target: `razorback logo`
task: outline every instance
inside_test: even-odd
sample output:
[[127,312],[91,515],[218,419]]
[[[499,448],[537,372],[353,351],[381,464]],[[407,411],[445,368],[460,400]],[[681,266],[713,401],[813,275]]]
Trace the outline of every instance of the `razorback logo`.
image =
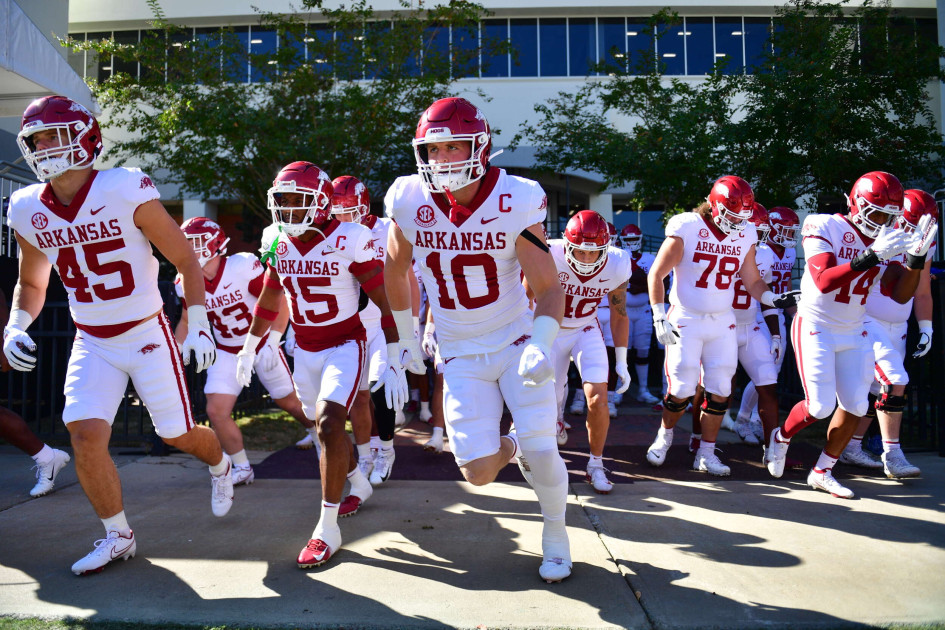
[[699,234],[700,238],[707,238],[709,237],[709,233],[707,229],[703,228],[701,228]]
[[153,188],[155,187],[150,177],[145,175],[146,176],[142,176],[141,181],[139,187],[140,189]]
[[376,248],[376,239],[371,239],[366,243],[364,247],[364,251],[368,251],[375,250]]
[[31,223],[35,229],[45,229],[48,225],[48,219],[43,213],[37,212],[31,218]]
[[284,242],[280,241],[277,246],[276,251],[277,255],[281,257],[287,254],[288,250],[288,245]]
[[868,334],[866,330],[863,330],[861,334],[861,336],[865,338],[866,336],[867,338]]
[[153,343],[149,343],[140,349],[140,353],[144,355],[144,354],[148,354],[161,347],[160,344]]
[[728,328],[733,330],[737,327],[736,326],[735,324],[731,324]]
[[540,204],[538,208],[538,210],[542,210],[547,208],[547,197],[548,196],[544,195]]
[[428,228],[436,223],[436,218],[434,210],[430,205],[423,205],[417,209],[417,214],[414,220],[417,225],[424,228]]
[[855,239],[854,235],[850,232],[845,232],[843,236],[843,241],[846,243],[853,243]]
[[524,344],[528,342],[530,338],[530,335],[526,334],[520,337],[514,341],[512,342],[512,346],[518,346]]

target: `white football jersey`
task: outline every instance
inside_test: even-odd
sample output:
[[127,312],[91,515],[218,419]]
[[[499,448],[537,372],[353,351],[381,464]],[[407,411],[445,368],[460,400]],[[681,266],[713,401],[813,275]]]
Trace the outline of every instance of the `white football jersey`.
[[[867,298],[866,311],[869,317],[892,323],[898,323],[907,322],[912,311],[914,298],[909,299],[905,304],[900,304],[883,292],[881,282],[876,281]],[[891,260],[880,261],[880,279],[890,263],[906,266],[906,257],[904,253]],[[936,243],[933,243],[927,254],[927,260],[932,260],[935,252]]]
[[783,248],[783,254],[779,255],[776,248],[769,247],[772,253],[772,265],[771,269],[772,279],[770,283],[771,290],[776,293],[783,293],[793,290],[792,276],[794,266],[796,262],[796,249],[792,247],[790,248]]
[[338,345],[349,339],[365,339],[365,332],[358,314],[360,284],[356,277],[358,267],[376,260],[375,244],[370,230],[359,223],[347,223],[331,220],[321,234],[317,234],[312,240],[305,242],[284,233],[280,234],[276,252],[277,259],[274,266],[285,291],[290,310],[290,318],[296,333],[297,344],[304,350],[314,352]]
[[757,241],[757,232],[754,225],[748,224],[743,231],[737,231],[724,235],[697,213],[687,212],[672,217],[667,224],[665,231],[667,237],[675,236],[681,238],[685,249],[682,258],[674,269],[675,278],[670,291],[670,303],[692,312],[707,313],[730,312],[734,297],[734,285],[743,261],[749,250]]
[[524,229],[545,221],[547,200],[542,188],[535,181],[508,175],[500,168],[491,168],[483,178],[476,198],[470,205],[469,214],[455,224],[450,221],[450,208],[443,195],[433,195],[426,189],[418,175],[400,177],[393,183],[385,198],[386,213],[397,223],[407,241],[413,245],[413,256],[419,266],[433,311],[441,356],[450,357],[488,353],[504,348],[531,330],[532,319],[528,314],[528,301],[521,279],[522,271],[515,252],[515,242]]
[[[640,255],[633,258],[634,266],[630,274],[639,274],[648,275],[651,268],[656,257],[651,253],[645,252],[636,252],[630,256]],[[649,304],[649,296],[647,290],[632,294],[628,283],[627,296],[627,301],[626,303],[628,307],[635,307],[644,306]]]
[[[205,279],[205,305],[208,317],[213,329],[218,348],[226,352],[237,353],[241,349],[253,318],[253,311],[261,291],[265,270],[256,256],[250,253],[237,253],[230,256],[221,258],[221,263],[215,277],[211,280]],[[180,275],[174,285],[178,296],[183,299],[183,290]]]
[[[377,217],[374,215],[369,215],[364,226],[370,229],[375,244],[376,256],[376,260],[383,265],[386,259],[387,247],[387,240],[389,228],[392,223],[390,219]],[[369,298],[367,304],[360,312],[360,317],[362,322],[366,329],[370,330],[380,326],[381,312],[378,306],[372,301]]]
[[[58,202],[49,184],[37,184],[14,191],[11,197],[7,224],[24,239],[44,253],[57,271],[68,294],[71,315],[78,325],[87,327],[116,326],[140,321],[162,309],[163,302],[157,286],[158,264],[148,239],[135,224],[134,215],[138,206],[161,197],[151,179],[139,169],[115,168],[101,171],[92,171],[89,179],[67,208]],[[95,329],[98,336],[113,336],[115,331]]]
[[805,219],[802,230],[803,246],[807,263],[801,281],[801,299],[798,305],[798,313],[816,322],[843,328],[855,326],[864,322],[867,298],[874,283],[878,282],[881,267],[878,265],[864,271],[849,283],[827,294],[822,293],[817,287],[809,271],[812,258],[823,253],[834,254],[837,266],[848,263],[861,254],[872,241],[867,243],[857,228],[844,215],[810,215]]
[[[737,323],[742,324],[755,323],[758,319],[760,311],[758,302],[747,291],[742,280],[740,274],[735,283],[735,293],[732,305]],[[767,283],[771,283],[773,278],[771,270],[774,257],[772,250],[766,244],[757,244],[755,254],[756,264],[761,278]]]
[[607,261],[598,271],[589,276],[580,275],[571,267],[566,258],[563,239],[549,240],[549,246],[557,267],[558,277],[566,297],[564,317],[560,327],[568,329],[581,327],[593,323],[597,316],[598,305],[602,300],[606,300],[609,293],[626,282],[630,274],[631,261],[629,255],[614,246],[608,247]]

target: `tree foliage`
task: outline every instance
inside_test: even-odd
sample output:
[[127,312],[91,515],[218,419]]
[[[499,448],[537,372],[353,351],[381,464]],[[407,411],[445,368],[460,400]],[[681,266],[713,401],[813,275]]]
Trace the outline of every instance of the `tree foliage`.
[[[382,19],[362,0],[351,7],[323,8],[319,0],[307,0],[303,5],[312,12],[288,15],[260,14],[260,28],[278,34],[279,49],[259,53],[236,28],[192,36],[192,30],[167,21],[156,0],[149,1],[156,19],[137,45],[121,45],[110,39],[86,42],[66,41],[75,50],[88,49],[119,61],[140,63],[140,77],[119,71],[91,88],[108,115],[103,122],[126,132],[110,149],[120,163],[132,159],[167,183],[179,184],[183,192],[199,198],[237,200],[245,204],[257,232],[260,218],[269,221],[265,194],[279,168],[295,160],[311,160],[335,176],[349,173],[364,181],[375,195],[381,194],[396,176],[416,170],[410,144],[419,115],[434,100],[447,95],[454,79],[469,73],[480,52],[474,45],[450,50],[440,45],[447,28],[461,29],[474,25],[485,14],[481,6],[465,0],[450,0],[449,4],[428,7],[422,2],[401,2],[402,11]],[[504,43],[482,42],[484,47],[498,50]],[[251,66],[252,82],[246,79]]]
[[[563,92],[536,107],[537,120],[523,123],[514,143],[535,145],[542,169],[586,169],[602,174],[608,187],[632,183],[631,204],[666,203],[669,212],[694,206],[703,198],[713,180],[725,173],[740,174],[752,183],[759,199],[770,205],[793,205],[802,195],[837,198],[860,175],[870,170],[888,170],[914,185],[929,186],[942,180],[941,140],[930,105],[929,82],[945,78],[936,61],[945,49],[923,45],[909,29],[914,24],[883,4],[868,2],[849,10],[846,1],[826,3],[815,0],[794,0],[778,10],[760,65],[747,74],[724,74],[722,61],[703,82],[694,83],[666,77],[655,61],[628,68],[614,56],[600,67],[612,75],[610,79],[591,80],[576,92]],[[670,24],[675,16],[665,11],[653,17],[650,24]]]

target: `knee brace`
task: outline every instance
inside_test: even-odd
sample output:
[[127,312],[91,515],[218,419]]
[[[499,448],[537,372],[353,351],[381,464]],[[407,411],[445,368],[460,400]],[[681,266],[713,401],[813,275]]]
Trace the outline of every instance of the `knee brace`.
[[887,413],[893,413],[902,412],[905,406],[906,401],[904,396],[899,396],[891,394],[892,388],[887,385],[883,385],[880,396],[876,399],[875,406],[875,410]]
[[876,419],[876,413],[875,406],[877,402],[877,397],[871,393],[868,396],[868,405],[866,415],[866,417]]
[[704,399],[701,408],[703,412],[713,415],[724,415],[728,408],[728,397],[722,398],[705,391]]
[[693,397],[691,396],[679,402],[673,401],[667,392],[662,402],[664,408],[673,413],[685,411]]

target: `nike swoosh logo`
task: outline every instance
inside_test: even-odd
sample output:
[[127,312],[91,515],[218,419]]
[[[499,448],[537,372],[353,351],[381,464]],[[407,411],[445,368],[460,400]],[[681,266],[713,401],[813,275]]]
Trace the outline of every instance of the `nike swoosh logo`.
[[607,282],[611,279],[607,278],[604,278],[606,279],[599,279],[600,284],[601,283]]
[[809,334],[811,335],[815,335],[820,334],[820,331],[810,331]]
[[819,266],[811,264],[811,267],[817,270],[821,270],[822,268],[823,267]]
[[482,218],[481,221],[482,224],[486,224],[498,219],[500,217],[491,217],[493,218],[485,219],[487,218]]
[[113,547],[111,551],[111,559],[113,560],[121,556],[127,552],[130,548],[132,543],[130,540],[129,543],[123,548],[119,550]]
[[102,207],[92,210],[90,212],[91,215],[95,215],[105,208],[106,206],[103,205]]
[[229,288],[232,284],[233,283],[229,283],[229,284],[223,286],[224,291],[225,290]]

